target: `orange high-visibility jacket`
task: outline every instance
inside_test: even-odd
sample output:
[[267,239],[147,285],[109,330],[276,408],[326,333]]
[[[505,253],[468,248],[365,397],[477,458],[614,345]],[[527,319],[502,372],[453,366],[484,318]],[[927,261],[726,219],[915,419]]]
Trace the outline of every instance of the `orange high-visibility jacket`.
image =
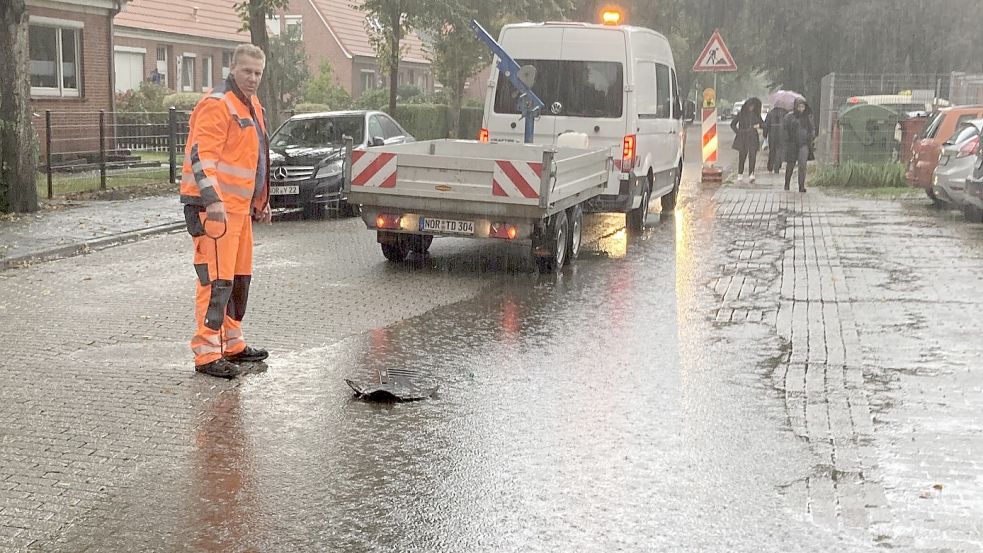
[[[204,206],[219,201],[224,202],[227,213],[255,215],[268,206],[269,190],[269,157],[268,146],[261,153],[257,126],[264,135],[264,143],[268,145],[263,107],[254,95],[247,105],[233,89],[234,85],[228,81],[211,91],[199,101],[191,115],[180,189],[181,203]],[[260,175],[259,155],[265,156],[265,171]]]

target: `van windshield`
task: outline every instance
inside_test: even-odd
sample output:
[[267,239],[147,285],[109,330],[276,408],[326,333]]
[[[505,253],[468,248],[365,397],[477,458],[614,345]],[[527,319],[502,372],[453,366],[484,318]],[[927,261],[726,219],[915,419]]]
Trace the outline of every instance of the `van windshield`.
[[[545,104],[544,116],[556,115],[570,117],[621,118],[623,111],[623,67],[621,63],[609,62],[554,60],[517,60],[520,66],[531,65],[537,69],[533,90]],[[500,114],[519,114],[518,103],[518,92],[504,74],[500,72],[493,111]]]

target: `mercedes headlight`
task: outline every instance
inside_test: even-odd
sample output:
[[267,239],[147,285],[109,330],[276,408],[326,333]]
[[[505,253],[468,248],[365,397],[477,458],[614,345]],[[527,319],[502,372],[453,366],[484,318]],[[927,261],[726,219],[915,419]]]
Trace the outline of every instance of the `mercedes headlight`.
[[336,160],[321,167],[318,169],[315,179],[321,179],[334,177],[341,174],[343,169],[343,164],[342,160]]

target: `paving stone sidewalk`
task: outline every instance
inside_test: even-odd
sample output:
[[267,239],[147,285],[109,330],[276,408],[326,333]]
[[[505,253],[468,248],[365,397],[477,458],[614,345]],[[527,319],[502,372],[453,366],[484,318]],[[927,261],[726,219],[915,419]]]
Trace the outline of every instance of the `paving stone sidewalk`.
[[39,260],[75,255],[144,236],[174,230],[183,226],[183,216],[175,194],[169,194],[128,200],[74,202],[57,206],[32,214],[16,215],[10,220],[0,220],[0,270]]
[[[789,429],[812,448],[817,458],[813,473],[785,487],[789,502],[820,525],[866,537],[879,544],[908,551],[983,551],[983,522],[978,518],[983,506],[983,434],[979,429],[979,413],[983,413],[983,373],[979,372],[983,348],[969,329],[978,326],[983,280],[979,226],[966,225],[924,205],[830,197],[815,188],[804,194],[783,191],[780,177],[765,174],[754,183],[724,185],[715,195],[718,222],[731,239],[718,277],[708,283],[720,299],[719,308],[709,315],[722,325],[761,323],[771,325],[788,347],[768,378],[785,398]],[[950,283],[950,295],[937,283]]]

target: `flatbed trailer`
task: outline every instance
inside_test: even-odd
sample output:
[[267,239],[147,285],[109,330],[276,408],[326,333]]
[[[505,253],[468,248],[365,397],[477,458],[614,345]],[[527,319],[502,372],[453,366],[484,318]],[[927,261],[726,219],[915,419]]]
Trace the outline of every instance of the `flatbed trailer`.
[[385,257],[394,262],[402,261],[411,253],[426,254],[435,236],[450,236],[527,243],[541,271],[554,272],[577,257],[581,242],[584,202],[602,193],[607,184],[612,162],[609,149],[586,149],[510,143],[490,143],[462,140],[434,140],[354,150],[348,145],[345,167],[345,187],[350,203],[361,205],[362,217],[367,227],[376,232]]

